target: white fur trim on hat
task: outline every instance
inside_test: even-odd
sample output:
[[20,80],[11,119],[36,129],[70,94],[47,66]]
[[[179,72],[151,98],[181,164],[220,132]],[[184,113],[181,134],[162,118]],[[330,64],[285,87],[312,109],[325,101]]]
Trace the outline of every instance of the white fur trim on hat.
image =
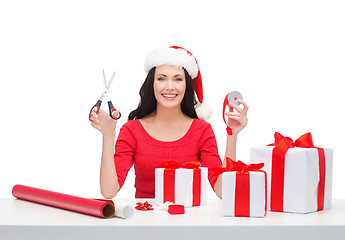
[[148,73],[153,67],[157,67],[165,64],[167,65],[171,65],[185,68],[193,80],[196,76],[197,77],[199,69],[197,64],[196,61],[193,56],[188,54],[185,50],[181,49],[177,49],[164,47],[163,48],[159,48],[153,51],[147,55],[144,67],[146,72]]
[[211,107],[208,105],[204,103],[202,104],[199,102],[197,102],[196,106],[195,104],[195,109],[199,119],[204,120],[208,120],[211,116],[213,111]]

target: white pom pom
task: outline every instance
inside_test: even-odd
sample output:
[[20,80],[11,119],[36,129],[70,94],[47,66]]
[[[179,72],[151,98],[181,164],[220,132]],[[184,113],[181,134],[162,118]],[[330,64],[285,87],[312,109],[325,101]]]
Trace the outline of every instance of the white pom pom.
[[213,110],[212,110],[211,106],[208,105],[204,103],[202,104],[198,102],[195,107],[196,112],[199,118],[199,119],[204,120],[206,120],[210,118],[212,114]]

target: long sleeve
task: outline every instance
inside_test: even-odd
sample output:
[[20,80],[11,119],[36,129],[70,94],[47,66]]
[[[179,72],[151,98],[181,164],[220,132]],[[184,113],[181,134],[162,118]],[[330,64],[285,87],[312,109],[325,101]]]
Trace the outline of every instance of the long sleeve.
[[118,182],[120,186],[120,188],[122,187],[127,176],[128,172],[133,165],[134,161],[134,154],[136,146],[136,142],[134,137],[126,124],[124,125],[123,125],[118,136],[118,138],[115,145],[115,153],[114,158],[116,170],[118,178]]
[[216,139],[212,128],[208,123],[208,125],[201,136],[200,143],[201,144],[200,149],[200,155],[199,157],[201,166],[210,168],[209,169],[208,174],[208,178],[210,183],[212,187],[213,188],[217,180],[217,175],[216,177],[211,169],[213,168],[220,167],[222,166],[222,162],[219,155],[218,150]]

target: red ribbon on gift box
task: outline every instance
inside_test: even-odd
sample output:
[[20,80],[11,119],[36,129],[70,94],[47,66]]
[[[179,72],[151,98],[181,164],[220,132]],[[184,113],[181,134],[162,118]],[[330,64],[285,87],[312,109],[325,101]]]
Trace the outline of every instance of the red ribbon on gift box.
[[318,194],[317,211],[323,210],[324,206],[325,180],[325,171],[326,166],[325,161],[325,154],[323,148],[315,147],[312,140],[312,136],[310,132],[305,134],[301,136],[295,141],[288,137],[284,137],[284,136],[277,132],[274,135],[276,141],[272,144],[267,145],[270,146],[276,146],[273,150],[272,157],[272,163],[271,186],[271,210],[276,211],[283,212],[284,183],[285,156],[286,152],[291,148],[297,147],[306,148],[315,148],[318,150],[319,160],[319,172],[320,178],[318,188]]
[[181,163],[174,160],[164,162],[157,167],[159,168],[165,168],[163,176],[163,185],[164,189],[163,196],[163,203],[168,201],[171,202],[175,202],[175,172],[177,168],[193,169],[193,201],[192,206],[199,206],[201,202],[201,173],[200,164],[197,162],[193,162]]
[[227,161],[226,167],[220,168],[214,168],[212,169],[215,175],[218,176],[222,173],[232,171],[236,171],[235,197],[235,216],[250,217],[250,176],[249,171],[263,172],[265,175],[265,215],[267,210],[267,180],[266,171],[260,170],[264,165],[264,163],[260,163],[247,165],[241,161],[234,161],[226,156],[226,163]]

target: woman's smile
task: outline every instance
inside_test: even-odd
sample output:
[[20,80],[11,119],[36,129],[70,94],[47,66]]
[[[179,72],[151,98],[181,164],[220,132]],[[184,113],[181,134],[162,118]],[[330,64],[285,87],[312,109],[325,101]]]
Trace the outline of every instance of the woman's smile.
[[175,100],[178,95],[179,94],[166,93],[162,93],[164,94],[161,94],[165,99],[171,101],[171,100]]

